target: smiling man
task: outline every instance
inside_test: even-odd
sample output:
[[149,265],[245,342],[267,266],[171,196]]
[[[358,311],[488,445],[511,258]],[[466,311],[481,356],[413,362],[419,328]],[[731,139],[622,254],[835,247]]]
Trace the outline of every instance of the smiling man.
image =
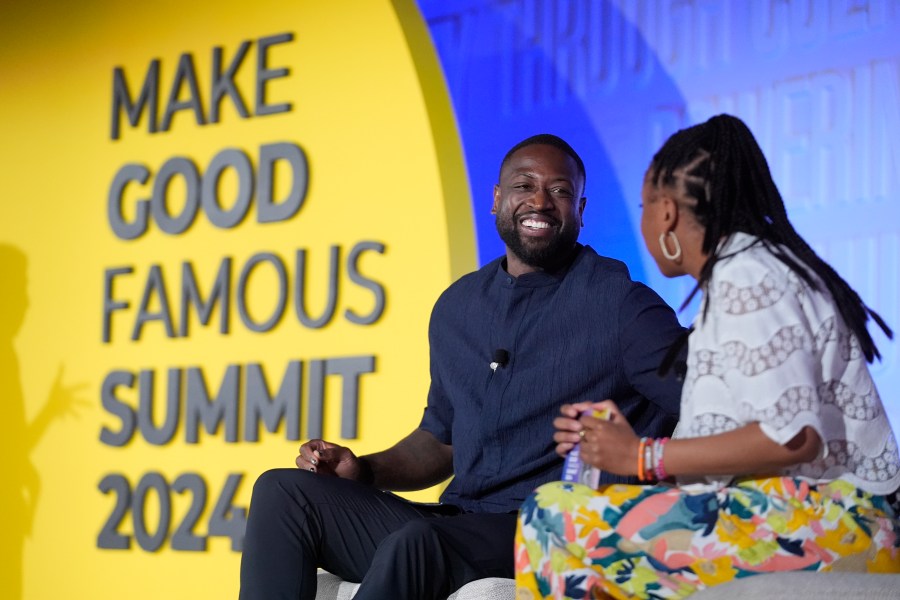
[[[562,139],[542,133],[515,145],[503,160],[492,203],[499,233],[506,245],[506,254],[451,285],[436,302],[430,322],[431,385],[422,422],[414,432],[387,450],[358,458],[348,447],[313,439],[301,446],[296,469],[265,472],[254,486],[241,569],[241,599],[315,598],[316,566],[360,584],[355,599],[440,599],[476,578],[513,576],[513,544],[518,506],[535,487],[561,477],[562,460],[555,453],[553,422],[562,404],[613,399],[639,435],[661,437],[670,434],[677,418],[681,383],[654,374],[668,347],[682,331],[672,310],[649,288],[630,279],[626,266],[576,242],[583,225],[585,170],[579,155]],[[438,505],[418,504],[385,492],[426,488],[453,475]],[[623,480],[603,474],[601,481]]]
[[494,201],[492,212],[496,217],[497,230],[507,249],[507,272],[514,277],[535,270],[554,269],[570,258],[583,225],[582,216],[586,202],[584,195],[585,169],[580,157],[560,138],[544,134],[527,139],[511,149],[501,163],[500,180],[494,187]]

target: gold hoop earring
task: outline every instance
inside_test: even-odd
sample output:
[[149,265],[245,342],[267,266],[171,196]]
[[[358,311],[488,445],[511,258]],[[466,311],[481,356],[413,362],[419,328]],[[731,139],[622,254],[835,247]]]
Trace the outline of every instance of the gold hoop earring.
[[[659,242],[663,256],[667,259],[673,261],[677,261],[682,255],[682,249],[678,239],[673,230],[660,234],[659,238]],[[667,236],[671,236],[671,238],[675,248],[674,252],[670,253],[667,248],[666,241]]]

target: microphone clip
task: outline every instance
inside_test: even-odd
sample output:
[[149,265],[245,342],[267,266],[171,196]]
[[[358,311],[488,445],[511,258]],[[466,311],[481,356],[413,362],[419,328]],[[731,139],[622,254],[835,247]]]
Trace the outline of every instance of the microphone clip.
[[489,365],[492,371],[492,372],[496,372],[498,367],[504,367],[508,364],[510,355],[508,351],[504,349],[497,349],[493,351],[492,360]]

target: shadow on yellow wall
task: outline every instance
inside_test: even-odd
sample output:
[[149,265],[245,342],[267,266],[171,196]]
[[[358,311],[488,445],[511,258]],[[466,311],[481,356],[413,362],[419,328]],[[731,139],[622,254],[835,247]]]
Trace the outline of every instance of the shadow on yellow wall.
[[78,409],[89,404],[77,394],[85,385],[66,386],[62,384],[63,369],[61,364],[48,398],[41,410],[31,423],[27,422],[24,396],[21,384],[18,359],[13,342],[24,321],[28,306],[27,285],[27,258],[20,250],[10,245],[0,244],[0,279],[3,283],[2,301],[0,301],[0,400],[3,404],[6,417],[3,434],[0,438],[0,455],[6,467],[0,482],[0,496],[7,500],[4,529],[5,541],[0,546],[0,561],[4,574],[1,586],[5,598],[16,599],[22,598],[23,552],[25,538],[30,534],[40,494],[40,477],[30,458],[31,453],[45,434],[51,421],[69,414],[76,414]]

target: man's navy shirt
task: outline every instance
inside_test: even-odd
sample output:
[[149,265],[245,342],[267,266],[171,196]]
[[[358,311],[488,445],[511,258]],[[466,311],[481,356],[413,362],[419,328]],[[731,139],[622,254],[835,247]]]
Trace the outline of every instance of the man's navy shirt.
[[[574,261],[558,273],[535,272],[512,278],[504,269],[505,259],[498,259],[452,284],[440,297],[433,310],[430,323],[431,383],[426,411],[419,426],[453,448],[454,477],[440,500],[476,512],[505,512],[517,510],[526,496],[542,483],[560,479],[562,460],[555,452],[553,421],[563,403],[613,399],[639,435],[657,437],[670,434],[677,420],[682,385],[673,377],[661,378],[655,372],[668,348],[683,330],[672,311],[652,289],[631,280],[626,266],[619,261],[599,256],[592,248],[579,245]],[[509,352],[508,362],[494,370],[489,367],[498,348]],[[604,473],[604,481],[628,481]]]

